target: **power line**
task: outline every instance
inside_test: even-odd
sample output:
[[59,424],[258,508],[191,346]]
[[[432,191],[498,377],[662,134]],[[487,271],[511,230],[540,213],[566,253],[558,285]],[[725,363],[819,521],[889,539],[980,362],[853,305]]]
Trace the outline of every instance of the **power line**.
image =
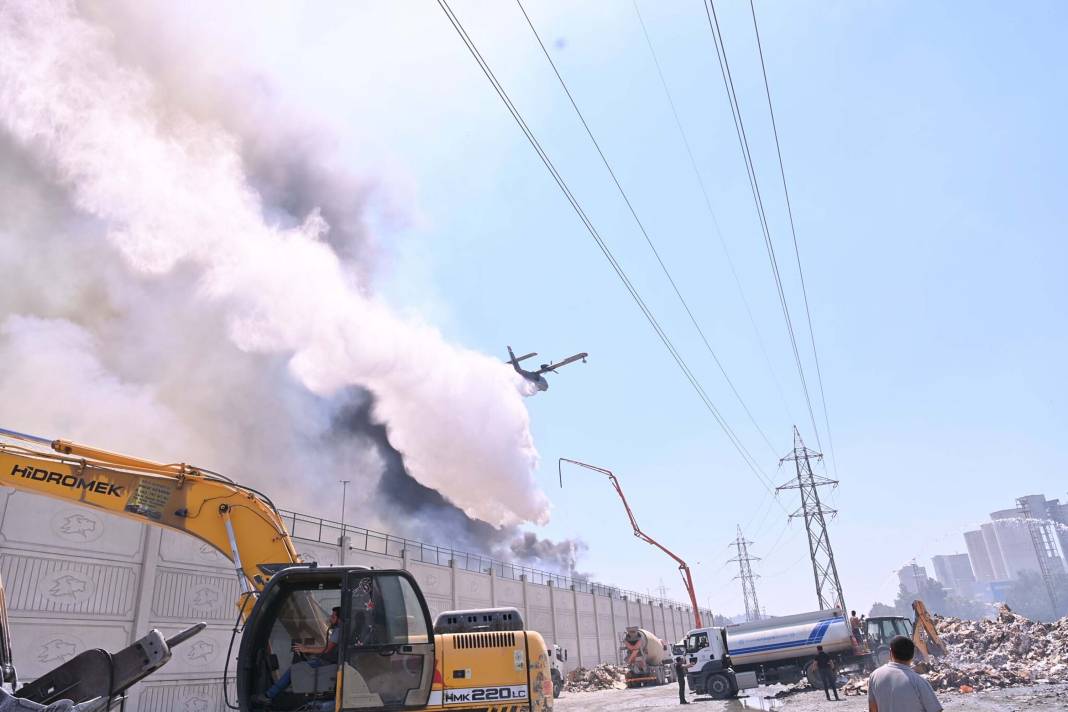
[[676,127],[689,158],[690,164],[704,199],[705,205],[742,301],[773,382],[789,417],[793,417],[782,387],[774,369],[763,338],[757,324],[721,229],[715,214],[710,196],[699,168],[687,134],[682,124],[677,108],[663,72],[662,67],[636,0],[633,0],[633,5],[647,45],[668,103],[672,113]]
[[774,446],[758,423],[729,376],[686,300],[652,240],[647,230],[590,127],[577,102],[532,21],[521,0],[516,0],[518,6],[581,123],[594,146],[618,191],[670,285],[720,372],[751,422],[764,440],[773,455],[777,454]]
[[837,465],[831,432],[822,376],[815,339],[809,303],[802,266],[794,217],[784,167],[781,147],[762,47],[755,9],[754,0],[749,0],[763,79],[775,144],[789,222],[805,309],[806,316],[824,416],[834,469],[837,474]]
[[708,396],[703,387],[639,293],[563,178],[518,110],[453,11],[446,0],[437,0],[455,30],[505,105],[544,165],[629,293],[696,393],[753,473],[768,490],[772,490],[769,478],[742,443]]
[[822,448],[813,408],[786,296],[754,165],[745,128],[718,21],[712,0],[705,0],[704,4],[723,81],[731,108],[737,136],[745,164],[772,271],[785,321],[792,350],[808,412],[818,444]]

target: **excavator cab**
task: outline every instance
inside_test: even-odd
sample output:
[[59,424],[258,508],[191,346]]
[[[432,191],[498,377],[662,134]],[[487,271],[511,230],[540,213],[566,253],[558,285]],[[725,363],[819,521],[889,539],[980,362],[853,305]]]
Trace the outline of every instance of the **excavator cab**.
[[[429,612],[424,598],[410,573],[397,570],[372,570],[362,567],[340,567],[292,566],[274,574],[260,594],[246,622],[240,646],[236,681],[240,710],[315,710],[325,712],[420,708],[427,706],[434,675],[435,652]],[[297,643],[316,649],[326,649],[330,640],[337,641],[331,656],[303,656],[292,651]],[[274,686],[276,690],[268,708],[253,701]],[[340,620],[335,633],[329,627],[330,612],[340,607]]]

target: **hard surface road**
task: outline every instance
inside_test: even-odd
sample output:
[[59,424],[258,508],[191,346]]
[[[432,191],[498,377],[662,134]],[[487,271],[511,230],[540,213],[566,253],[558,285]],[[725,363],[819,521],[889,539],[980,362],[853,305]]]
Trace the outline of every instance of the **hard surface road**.
[[[969,694],[951,693],[940,693],[939,697],[947,712],[1010,712],[1026,710],[1030,712],[1064,712],[1068,707],[1068,686],[1047,685],[1027,688],[1016,688]],[[687,695],[691,705],[699,705],[693,712],[740,712],[746,710],[774,710],[784,712],[822,712],[830,710],[837,712],[868,712],[867,700],[865,696],[843,697],[841,702],[827,702],[822,693],[817,691],[797,693],[781,699],[771,698],[781,687],[764,687],[755,689],[755,695],[724,701],[719,701]],[[581,693],[563,693],[554,706],[556,712],[612,712],[663,709],[679,706],[677,688],[674,684],[659,687],[628,690],[610,690]]]

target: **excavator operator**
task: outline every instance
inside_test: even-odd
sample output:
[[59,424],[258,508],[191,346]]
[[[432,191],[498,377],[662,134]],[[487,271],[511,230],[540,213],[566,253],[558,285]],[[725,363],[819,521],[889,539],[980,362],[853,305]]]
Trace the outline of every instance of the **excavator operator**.
[[[338,647],[340,628],[340,607],[333,607],[329,622],[329,629],[325,645],[321,647],[311,646],[299,643],[295,643],[292,648],[293,652],[301,654],[308,654],[318,656],[306,662],[310,668],[317,668],[327,665],[332,665],[338,663]],[[263,694],[255,695],[252,700],[253,704],[268,705],[291,684],[292,666]]]

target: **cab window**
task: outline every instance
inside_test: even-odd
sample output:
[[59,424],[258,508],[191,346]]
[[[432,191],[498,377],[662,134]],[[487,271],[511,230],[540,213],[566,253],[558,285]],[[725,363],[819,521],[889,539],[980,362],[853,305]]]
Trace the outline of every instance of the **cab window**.
[[707,633],[702,632],[688,636],[686,643],[686,652],[689,654],[693,654],[708,646],[709,644]]
[[374,708],[425,705],[428,700],[434,661],[428,614],[408,578],[396,575],[369,576],[356,571],[352,576],[343,613],[347,627],[342,678],[340,682],[343,709]]

